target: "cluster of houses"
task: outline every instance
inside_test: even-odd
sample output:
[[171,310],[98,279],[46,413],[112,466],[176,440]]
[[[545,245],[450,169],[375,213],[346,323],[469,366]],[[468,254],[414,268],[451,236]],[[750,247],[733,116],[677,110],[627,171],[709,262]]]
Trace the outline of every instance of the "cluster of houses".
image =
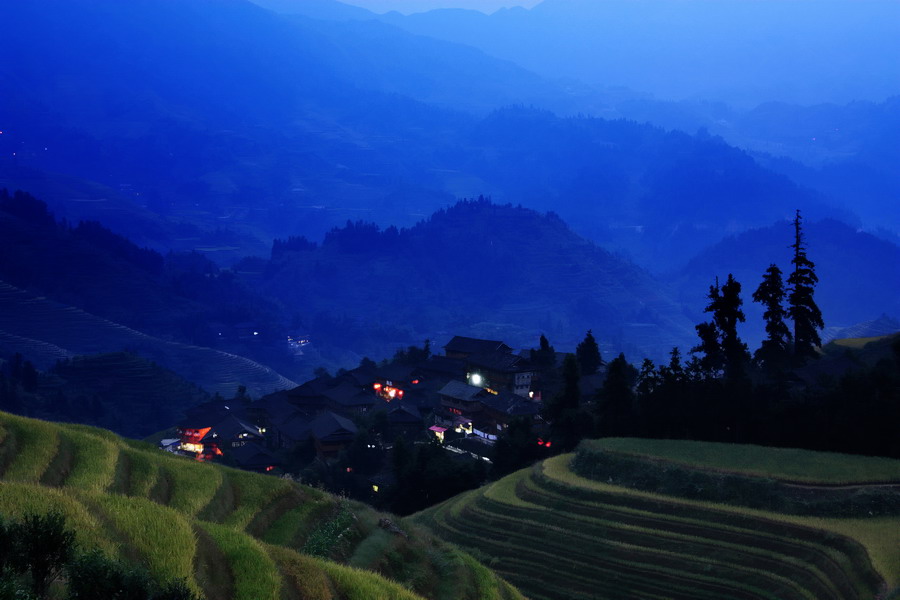
[[192,456],[198,460],[217,460],[249,470],[267,472],[280,467],[278,452],[311,443],[322,460],[335,459],[354,439],[358,433],[355,417],[380,411],[393,440],[398,435],[417,437],[434,436],[447,445],[465,446],[467,452],[485,457],[490,454],[490,446],[514,418],[539,419],[541,399],[535,369],[530,361],[502,342],[457,336],[444,347],[444,355],[433,355],[418,363],[361,366],[334,376],[318,377],[295,388],[274,393],[255,401],[240,400],[208,402],[188,410],[177,428],[178,438],[163,441],[169,451]]

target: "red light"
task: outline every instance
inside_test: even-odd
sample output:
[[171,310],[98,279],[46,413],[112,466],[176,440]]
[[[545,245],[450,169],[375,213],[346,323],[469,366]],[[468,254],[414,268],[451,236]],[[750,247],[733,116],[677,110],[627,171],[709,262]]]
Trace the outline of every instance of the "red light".
[[382,388],[382,384],[378,383],[375,383],[373,386],[373,387],[375,390],[379,390]]
[[346,470],[347,473],[351,473],[353,472],[353,468],[351,467],[347,467]]
[[551,446],[551,442],[549,441],[547,442],[546,442],[545,446],[548,448],[552,447]]
[[399,397],[403,397],[404,393],[404,391],[402,390],[398,390],[398,395]]
[[276,467],[272,466],[267,466],[265,470],[267,471],[265,472],[271,472]]
[[420,380],[419,379],[415,379],[410,382],[414,385],[415,385],[419,384]]
[[538,438],[538,442],[537,440],[538,445],[543,446],[544,444],[543,440],[540,438]]

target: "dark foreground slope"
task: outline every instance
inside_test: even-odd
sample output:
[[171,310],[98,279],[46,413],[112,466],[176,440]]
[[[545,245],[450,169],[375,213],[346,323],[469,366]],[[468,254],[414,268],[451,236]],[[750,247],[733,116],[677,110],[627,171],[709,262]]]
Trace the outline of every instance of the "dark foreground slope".
[[145,565],[159,579],[183,578],[208,600],[331,600],[355,598],[413,600],[419,598],[516,600],[523,596],[472,558],[417,527],[403,524],[395,532],[379,526],[379,519],[388,517],[367,507],[286,480],[219,467],[169,455],[139,443],[128,442],[103,430],[70,425],[58,425],[0,413],[0,514],[17,517],[30,512],[62,511],[82,546]]
[[[595,471],[590,479],[578,475],[570,465],[573,455],[561,455],[509,476],[485,488],[464,494],[411,518],[467,549],[536,599],[697,599],[702,598],[850,600],[879,598],[900,584],[900,517],[894,516],[829,518],[799,516],[708,501],[691,500],[685,495],[654,493],[608,483],[606,472]],[[868,459],[797,451],[818,468],[807,485],[831,484],[830,464],[839,474]],[[751,479],[761,471],[769,478],[781,475],[771,464],[781,458],[777,450],[760,449],[752,454],[758,463],[753,470],[743,460],[730,477]],[[635,461],[630,470],[639,482],[643,466],[653,466],[664,456],[656,445],[635,440],[628,454],[618,455]],[[711,465],[697,458],[697,448],[680,451],[682,472],[719,466],[713,477],[724,477],[721,464]],[[900,463],[884,459],[876,469],[879,479],[900,480]],[[589,446],[578,450],[583,467],[591,462]],[[743,456],[741,446],[724,456]],[[604,445],[606,454],[617,450]],[[900,493],[889,487],[887,493]]]

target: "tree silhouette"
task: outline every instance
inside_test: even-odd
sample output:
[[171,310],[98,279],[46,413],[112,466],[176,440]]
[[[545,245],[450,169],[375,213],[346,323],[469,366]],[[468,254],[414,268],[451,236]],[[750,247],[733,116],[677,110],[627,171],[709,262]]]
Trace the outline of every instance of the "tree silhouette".
[[576,348],[576,356],[582,375],[588,375],[595,374],[603,363],[597,342],[592,334],[592,330],[588,330],[584,339]]
[[814,289],[819,280],[814,271],[815,265],[807,256],[801,224],[801,211],[797,210],[793,223],[795,231],[795,240],[791,247],[795,251],[791,262],[795,267],[788,279],[789,291],[788,299],[789,305],[787,313],[794,323],[794,359],[801,364],[807,359],[817,357],[816,348],[821,345],[821,339],[818,333],[824,326],[821,312],[814,300]]
[[790,355],[792,336],[789,328],[785,321],[788,314],[782,305],[786,294],[781,271],[775,264],[771,264],[764,274],[763,279],[756,291],[752,294],[753,301],[762,304],[765,310],[763,314],[767,336],[754,355],[755,362],[770,373],[775,373],[787,367]]
[[709,303],[703,311],[712,313],[713,317],[711,321],[699,324],[695,328],[701,341],[699,345],[693,348],[691,352],[702,352],[704,356],[700,360],[700,366],[707,375],[715,377],[723,372],[730,379],[736,378],[744,372],[744,366],[749,360],[749,352],[746,345],[740,339],[737,332],[737,323],[745,321],[745,316],[741,308],[743,301],[740,297],[741,285],[730,273],[726,282],[720,288],[718,278],[710,288],[708,295]]

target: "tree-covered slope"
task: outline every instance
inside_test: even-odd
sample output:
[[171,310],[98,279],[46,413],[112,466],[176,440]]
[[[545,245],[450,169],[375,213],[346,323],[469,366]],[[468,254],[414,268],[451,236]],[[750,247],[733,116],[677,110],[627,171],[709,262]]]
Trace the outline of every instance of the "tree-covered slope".
[[[616,445],[601,441],[581,447],[575,455],[560,455],[474,491],[462,495],[410,518],[479,556],[534,599],[616,598],[693,599],[704,598],[849,600],[881,598],[900,587],[900,545],[898,519],[900,462],[809,452],[731,446],[722,454],[702,443],[676,442],[672,464],[667,459],[673,451],[664,441],[622,440]],[[759,485],[775,485],[784,472],[777,462],[799,456],[816,469],[808,475],[816,488],[790,492],[803,496],[827,495],[847,513],[829,517],[805,516],[742,506],[740,501],[760,491]],[[867,477],[890,482],[873,484],[876,495],[893,500],[893,512],[870,517],[867,510],[851,511],[866,502],[868,488],[864,484],[852,501],[827,487],[836,479],[845,486],[847,472],[865,462],[864,472],[851,475],[851,482]],[[703,500],[694,484],[710,491],[740,489],[738,504],[720,494],[719,500]],[[645,488],[662,481],[665,487]]]
[[361,505],[285,480],[196,462],[163,453],[141,443],[128,442],[108,432],[80,426],[54,424],[0,413],[0,515],[13,516],[57,510],[64,514],[82,546],[145,565],[154,577],[164,580],[183,578],[208,600],[344,599],[348,598],[413,599],[520,599],[520,593],[468,556],[415,526],[383,527],[386,516]]
[[529,347],[543,332],[563,346],[574,346],[591,327],[603,342],[650,355],[660,355],[692,335],[692,325],[659,284],[646,271],[574,234],[558,216],[483,200],[460,202],[411,228],[379,230],[374,224],[355,223],[329,233],[321,247],[301,240],[276,243],[271,260],[258,268],[261,287],[287,304],[291,302],[308,316],[328,312],[336,319],[343,319],[343,334],[359,338],[362,348],[382,338],[387,342],[410,340],[447,337],[444,331],[504,340],[514,346]]

